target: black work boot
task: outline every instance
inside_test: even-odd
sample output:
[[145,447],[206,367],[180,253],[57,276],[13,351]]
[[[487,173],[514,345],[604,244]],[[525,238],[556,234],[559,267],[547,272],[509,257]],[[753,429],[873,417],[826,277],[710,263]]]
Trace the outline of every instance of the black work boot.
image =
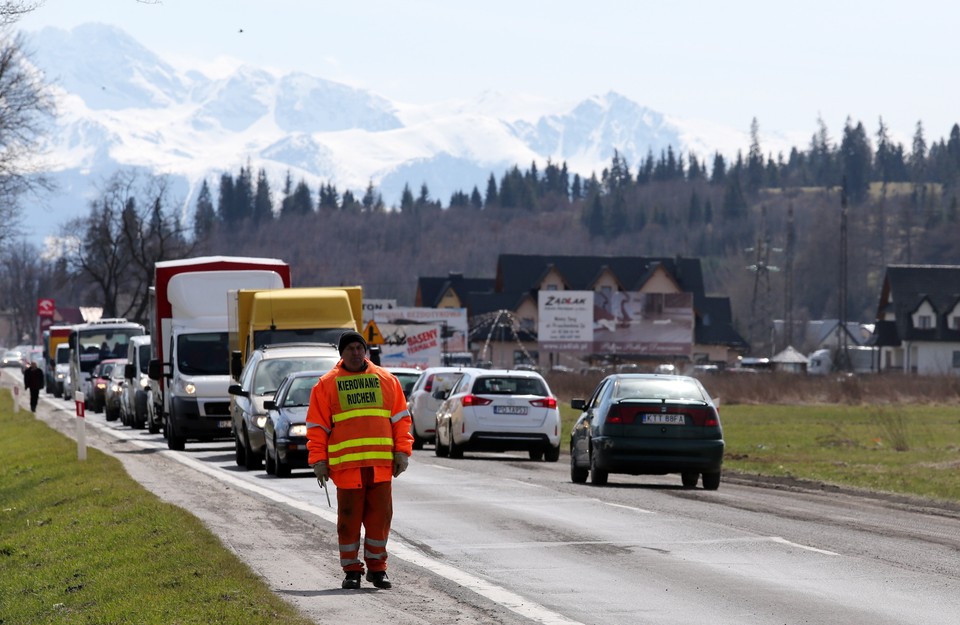
[[361,572],[353,571],[347,571],[342,584],[342,589],[359,589],[361,585]]
[[366,580],[371,583],[376,587],[380,589],[389,589],[393,586],[388,578],[386,571],[368,571],[366,575]]

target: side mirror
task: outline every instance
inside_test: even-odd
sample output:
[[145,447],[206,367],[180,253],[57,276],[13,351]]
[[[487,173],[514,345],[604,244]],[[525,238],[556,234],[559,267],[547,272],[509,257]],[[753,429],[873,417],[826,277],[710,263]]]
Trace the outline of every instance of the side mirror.
[[245,397],[249,395],[243,390],[242,385],[236,384],[231,384],[227,390],[229,394],[239,396],[243,396]]
[[276,408],[276,403],[275,401],[271,399],[272,400],[266,400],[263,405],[265,410],[275,410]]
[[129,363],[124,366],[124,377],[132,380],[135,376],[136,370],[134,364]]
[[405,398],[409,399],[410,393],[411,393],[415,383],[413,382],[409,382],[404,386],[403,390]]
[[447,399],[449,395],[449,390],[436,390],[432,395],[433,399],[443,400]]
[[577,410],[584,410],[586,404],[586,400],[579,398],[571,400],[571,408]]
[[159,359],[151,359],[148,363],[148,377],[152,380],[156,381],[160,381],[161,377],[161,367]]
[[242,372],[241,357],[241,352],[238,350],[233,350],[230,355],[230,364],[229,362],[231,376],[238,381]]

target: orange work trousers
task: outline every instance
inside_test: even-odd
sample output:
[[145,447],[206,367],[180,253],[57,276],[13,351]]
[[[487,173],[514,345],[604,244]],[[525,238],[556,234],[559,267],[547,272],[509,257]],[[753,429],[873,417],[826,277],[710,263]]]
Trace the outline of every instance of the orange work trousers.
[[364,566],[359,557],[361,525],[364,531],[364,560],[369,571],[387,571],[387,556],[386,547],[392,519],[392,481],[374,482],[373,467],[362,467],[361,472],[362,488],[352,489],[337,489],[338,513],[338,521],[337,525],[340,559],[343,570],[349,572],[357,571],[363,572]]

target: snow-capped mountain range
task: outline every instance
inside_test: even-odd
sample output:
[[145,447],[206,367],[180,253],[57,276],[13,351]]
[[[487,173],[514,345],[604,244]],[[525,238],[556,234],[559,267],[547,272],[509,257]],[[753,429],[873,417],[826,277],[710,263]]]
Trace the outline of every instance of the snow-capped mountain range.
[[[289,172],[294,182],[305,179],[314,191],[323,183],[333,183],[341,193],[348,188],[360,196],[372,180],[389,206],[396,206],[406,183],[416,196],[424,182],[432,197],[446,205],[453,191],[485,190],[487,179],[517,164],[523,171],[535,162],[541,171],[549,159],[586,178],[608,166],[615,149],[635,168],[651,149],[656,157],[670,145],[677,152],[709,160],[717,150],[728,157],[749,147],[749,133],[712,124],[674,119],[612,92],[592,97],[562,112],[522,97],[487,92],[470,102],[447,102],[424,106],[393,102],[376,94],[302,73],[277,74],[246,65],[224,78],[213,79],[197,71],[179,71],[116,27],[88,23],[68,31],[52,28],[25,34],[33,61],[56,87],[59,112],[56,131],[49,138],[50,173],[59,189],[45,200],[48,219],[28,221],[38,239],[53,233],[71,217],[84,215],[100,184],[120,168],[134,167],[169,176],[183,203],[183,216],[189,219],[201,181],[207,179],[215,196],[220,175],[250,164],[255,172],[265,168],[275,195]],[[789,143],[783,138],[765,137],[765,147]]]

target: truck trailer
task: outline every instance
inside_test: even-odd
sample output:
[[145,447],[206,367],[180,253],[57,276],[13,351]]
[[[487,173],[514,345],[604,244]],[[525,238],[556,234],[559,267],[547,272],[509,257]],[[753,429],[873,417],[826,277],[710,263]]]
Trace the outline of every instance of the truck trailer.
[[183,450],[187,440],[211,440],[230,437],[231,429],[229,386],[228,291],[238,289],[265,289],[288,288],[290,284],[290,266],[280,259],[220,256],[209,256],[156,263],[151,309],[152,355],[148,370],[155,413],[161,416],[163,430],[169,450]]

